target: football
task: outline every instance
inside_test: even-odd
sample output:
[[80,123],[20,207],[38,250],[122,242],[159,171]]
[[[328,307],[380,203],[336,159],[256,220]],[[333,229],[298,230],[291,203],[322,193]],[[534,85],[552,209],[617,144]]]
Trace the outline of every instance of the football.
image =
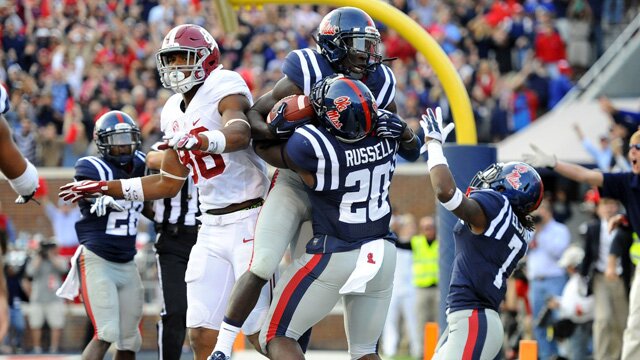
[[285,119],[290,122],[296,122],[302,120],[315,118],[315,113],[310,103],[309,97],[304,95],[291,95],[282,99],[276,103],[270,112],[267,117],[267,123],[271,123],[272,119],[276,116],[278,110],[282,102],[286,102],[287,104],[284,115]]

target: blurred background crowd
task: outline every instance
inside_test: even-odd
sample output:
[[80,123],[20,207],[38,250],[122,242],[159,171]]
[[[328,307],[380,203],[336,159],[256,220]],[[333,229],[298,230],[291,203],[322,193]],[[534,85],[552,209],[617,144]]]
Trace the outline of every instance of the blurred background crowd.
[[[159,115],[163,104],[172,93],[161,86],[157,75],[155,55],[165,34],[177,24],[194,23],[207,28],[220,45],[224,68],[238,71],[248,83],[255,99],[269,91],[282,75],[280,68],[285,57],[291,50],[315,46],[313,36],[321,19],[331,8],[322,6],[266,6],[260,9],[242,9],[239,13],[240,28],[237,34],[226,34],[214,16],[213,2],[194,0],[0,0],[0,81],[10,94],[11,111],[4,115],[14,131],[14,138],[23,154],[38,167],[72,167],[78,158],[96,152],[92,142],[94,121],[104,113],[115,108],[124,111],[138,121],[142,132],[144,152],[161,137]],[[480,143],[495,143],[526,127],[555,106],[604,51],[611,41],[638,12],[638,0],[390,0],[391,4],[407,14],[426,29],[451,59],[471,98]],[[56,265],[58,256],[69,257],[77,243],[67,231],[80,215],[77,209],[66,204],[46,202],[44,206],[55,236],[55,255],[51,254],[52,241],[39,235],[16,232],[9,216],[0,211],[0,233],[10,249],[5,271],[12,291],[12,335],[3,343],[14,351],[26,350],[22,340],[26,328],[35,329],[28,351],[43,351],[38,330],[41,326],[60,326],[59,319],[33,319],[27,328],[20,305],[31,296],[42,297],[44,302],[59,302],[52,294],[66,269]],[[400,113],[414,128],[426,107],[442,106],[446,118],[450,118],[450,109],[441,85],[426,60],[408,42],[379,23],[386,55],[397,79],[396,101]],[[599,144],[583,143],[603,171],[626,168],[622,138],[630,133],[618,130],[612,120],[612,131],[601,136]],[[157,278],[152,246],[153,228],[144,223],[150,229],[142,232],[138,260],[145,284],[147,303],[157,302]],[[579,203],[567,204],[566,194],[559,192],[549,197],[551,209],[559,222],[568,221],[572,215],[567,209],[577,208]],[[406,241],[426,230],[428,220],[417,221],[406,214],[399,214]],[[29,263],[42,255],[50,260],[53,271],[40,272]],[[602,108],[615,119],[615,110],[607,99],[601,99]],[[56,334],[52,331],[48,342],[50,351],[59,351]],[[582,221],[594,215],[596,204],[592,204],[581,217]],[[517,337],[528,330],[516,324]],[[583,139],[582,129],[576,127],[576,136]]]
[[[73,0],[1,0],[0,5],[1,28],[0,81],[8,87],[12,111],[5,115],[15,131],[15,138],[23,152],[34,164],[41,166],[73,166],[75,160],[90,151],[94,121],[107,110],[122,109],[139,122],[145,142],[144,151],[160,136],[158,124],[160,107],[171,93],[160,87],[154,57],[164,34],[176,24],[195,23],[209,29],[221,47],[223,65],[242,74],[256,98],[268,91],[281,76],[281,64],[288,51],[314,46],[313,34],[329,7],[304,5],[294,7],[274,6],[240,11],[240,28],[237,34],[225,34],[215,17],[212,2],[196,0],[123,1]],[[471,96],[480,143],[498,141],[525,127],[558,103],[574,82],[603,52],[609,35],[614,36],[637,12],[637,0],[555,0],[497,1],[393,0],[391,4],[405,12],[425,28],[450,57]],[[400,115],[410,120],[418,118],[426,107],[441,105],[446,116],[450,113],[444,92],[431,67],[415,49],[393,31],[380,24],[386,57],[397,59],[390,62],[398,83],[396,98]]]

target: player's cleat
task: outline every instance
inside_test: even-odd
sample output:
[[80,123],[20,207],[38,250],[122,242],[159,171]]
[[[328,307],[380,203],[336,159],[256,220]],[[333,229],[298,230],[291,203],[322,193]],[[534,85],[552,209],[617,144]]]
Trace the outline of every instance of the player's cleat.
[[226,356],[223,352],[219,351],[215,351],[208,359],[209,360],[229,360],[231,359],[230,356]]

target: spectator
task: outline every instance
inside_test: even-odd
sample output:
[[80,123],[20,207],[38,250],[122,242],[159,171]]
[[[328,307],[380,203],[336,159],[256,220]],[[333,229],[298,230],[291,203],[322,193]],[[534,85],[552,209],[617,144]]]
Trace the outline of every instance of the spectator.
[[[415,218],[410,214],[401,214],[392,217],[391,228],[398,236],[397,249],[396,269],[394,277],[394,285],[388,312],[382,335],[382,353],[387,356],[392,357],[397,355],[402,333],[409,339],[409,348],[411,357],[415,359],[421,359],[423,338],[419,336],[419,322],[416,316],[416,290],[412,283],[413,279],[412,263],[411,238],[416,230]],[[400,319],[405,326],[403,330]]]
[[61,165],[65,146],[65,140],[57,134],[55,123],[49,123],[44,126],[40,127],[36,142],[41,166],[50,167],[56,167]]
[[587,359],[590,354],[589,349],[591,338],[591,328],[594,315],[594,301],[593,296],[587,296],[586,286],[578,270],[584,256],[584,250],[577,246],[570,246],[565,251],[558,262],[559,266],[566,270],[569,279],[564,288],[560,297],[553,297],[547,301],[547,306],[551,309],[557,309],[559,319],[554,325],[554,337],[561,344],[559,352],[564,358],[578,360]]
[[32,255],[26,269],[26,275],[32,279],[29,312],[29,323],[31,331],[33,346],[33,353],[39,354],[43,352],[42,343],[42,331],[45,320],[50,329],[50,342],[49,353],[58,353],[60,349],[60,342],[65,320],[66,311],[64,301],[56,296],[56,290],[61,284],[62,275],[68,270],[66,260],[59,256],[55,240],[42,240],[36,253]]
[[[557,265],[558,261],[570,243],[570,232],[566,225],[556,222],[553,217],[552,206],[548,200],[543,200],[538,209],[534,214],[534,221],[536,225],[536,230],[532,241],[529,245],[527,260],[527,274],[529,281],[530,291],[529,295],[534,318],[539,318],[548,298],[552,296],[560,296],[567,280],[564,270]],[[539,355],[542,360],[558,354],[557,344],[547,338],[547,327],[543,324],[534,324],[534,335],[539,347]],[[557,315],[551,315],[555,319]]]
[[604,134],[599,136],[599,147],[594,146],[590,139],[586,138],[579,124],[578,123],[574,123],[573,127],[576,134],[581,142],[583,147],[592,157],[601,171],[609,171],[611,167],[613,156],[613,151],[611,147],[608,135]]
[[37,130],[35,125],[30,119],[26,117],[22,117],[20,120],[20,129],[13,133],[13,137],[16,144],[19,150],[28,161],[38,164],[36,156],[37,144]]
[[552,77],[549,82],[549,93],[548,108],[551,109],[555,107],[562,99],[574,86],[572,80],[573,73],[571,68],[566,60],[559,60],[557,63],[557,71],[558,75],[556,77]]
[[[439,317],[440,291],[438,287],[438,282],[439,276],[438,272],[439,242],[436,237],[437,233],[435,219],[431,216],[425,216],[419,220],[419,233],[411,238],[411,248],[413,255],[413,284],[416,289],[416,306],[415,310],[418,328],[418,339],[424,339],[424,329],[427,322],[437,322]],[[424,351],[421,346],[421,353]]]
[[546,66],[552,78],[557,74],[556,64],[558,61],[566,59],[566,52],[564,42],[551,22],[550,15],[543,10],[538,11],[543,13],[541,22],[538,25],[538,29],[535,38],[535,57],[541,61]]
[[579,69],[579,72],[584,72],[592,63],[591,51],[592,45],[589,38],[591,32],[592,12],[587,0],[571,0],[568,11],[569,31],[569,37],[567,41],[567,59],[570,65]]
[[2,203],[0,201],[0,254],[6,254],[9,244],[14,244],[16,237],[16,233],[14,225],[12,220],[9,215],[4,212],[2,207]]
[[615,199],[601,197],[596,207],[598,218],[591,221],[588,225],[585,237],[585,254],[580,271],[581,275],[589,280],[589,284],[594,295],[595,307],[595,319],[593,325],[594,347],[594,358],[606,360],[620,359],[623,333],[627,318],[629,305],[624,283],[622,279],[622,267],[620,263],[616,264],[615,272],[606,276],[611,246],[616,232],[609,232],[608,223],[611,218],[619,212],[619,204]]
[[59,254],[69,259],[75,252],[79,244],[76,232],[69,229],[75,229],[75,224],[81,217],[80,208],[75,204],[59,199],[57,206],[52,203],[47,196],[42,196],[42,200],[45,208],[45,213],[51,224],[56,241],[59,248]]
[[[619,173],[604,173],[562,161],[558,161],[554,155],[547,154],[535,146],[531,146],[534,154],[525,154],[524,158],[530,163],[536,166],[552,168],[561,175],[573,180],[600,187],[602,191],[601,195],[617,199],[625,206],[632,229],[636,232],[640,231],[640,205],[638,193],[636,188],[637,176],[640,172],[640,131],[636,131],[631,137],[629,145],[630,149],[628,155],[632,168],[631,172]],[[623,339],[622,360],[637,359],[640,355],[640,296],[640,266],[638,266],[631,288],[631,295],[629,301],[629,314]],[[620,223],[611,224],[612,228]]]
[[12,246],[6,256],[6,261],[4,271],[6,277],[8,292],[10,325],[8,335],[5,339],[5,343],[10,347],[13,353],[24,353],[24,348],[23,339],[26,327],[25,316],[21,305],[29,300],[24,284],[27,280],[25,276],[27,253],[22,249],[18,249]]

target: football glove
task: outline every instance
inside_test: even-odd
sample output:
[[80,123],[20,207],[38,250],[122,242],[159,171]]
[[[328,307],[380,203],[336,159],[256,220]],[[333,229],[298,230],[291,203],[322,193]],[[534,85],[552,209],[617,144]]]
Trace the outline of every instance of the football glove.
[[284,115],[287,106],[287,102],[282,102],[277,111],[275,116],[271,120],[268,126],[271,132],[279,139],[288,139],[295,131],[295,129],[308,123],[312,120],[310,119],[303,119],[295,121],[290,121],[286,119]]
[[384,110],[379,110],[378,115],[378,120],[376,126],[376,134],[378,137],[394,139],[399,141],[407,126],[406,122],[405,122],[397,115],[391,112]]
[[202,139],[197,135],[180,131],[170,136],[164,138],[167,142],[167,146],[176,150],[184,150],[188,151],[193,150],[200,150],[202,145]]
[[527,153],[523,154],[523,160],[527,163],[534,167],[546,167],[552,169],[557,165],[557,157],[553,154],[548,154],[544,152],[534,144],[530,144],[531,149],[533,150],[533,154]]
[[34,192],[28,195],[20,195],[16,198],[15,203],[16,204],[25,204],[29,201],[32,200],[38,204],[40,204],[34,197],[34,196],[36,192],[35,190]]
[[101,196],[104,192],[108,190],[107,183],[106,181],[84,180],[82,181],[72,182],[60,187],[58,197],[65,201],[76,202],[83,198]]
[[440,107],[436,107],[435,113],[431,108],[427,108],[427,114],[422,115],[422,119],[420,124],[425,134],[425,143],[421,149],[421,154],[427,151],[427,143],[432,140],[439,141],[441,144],[445,142],[447,137],[455,127],[454,123],[449,124],[443,128],[443,124],[442,111]]
[[107,195],[103,195],[96,199],[90,209],[90,213],[95,213],[99,217],[103,216],[107,214],[107,208],[111,208],[115,211],[121,212],[125,210],[121,205],[119,205],[113,197]]

